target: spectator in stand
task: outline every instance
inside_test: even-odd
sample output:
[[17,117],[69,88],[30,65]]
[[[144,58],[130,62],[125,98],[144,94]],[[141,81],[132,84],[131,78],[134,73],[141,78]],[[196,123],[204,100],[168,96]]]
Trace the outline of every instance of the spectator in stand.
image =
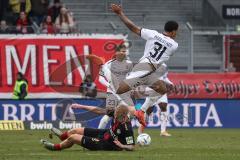
[[31,0],[32,9],[31,12],[30,16],[34,19],[32,20],[35,21],[40,27],[40,25],[44,18],[47,14],[48,12],[49,0]]
[[70,11],[69,10],[69,15],[70,15],[73,21],[74,27],[73,25],[72,32],[77,32],[76,25],[76,21],[74,17],[74,13]]
[[17,24],[17,28],[16,26],[17,33],[22,33],[24,34],[29,33],[33,33],[33,31],[30,25],[31,25],[31,23],[27,16],[25,12],[21,12],[16,24]]
[[0,0],[0,19],[1,21],[4,17],[5,18],[8,7],[8,2],[9,4],[8,0]]
[[83,83],[81,83],[79,90],[80,94],[81,92],[83,96],[92,97],[96,97],[97,93],[96,85],[93,81],[91,75],[87,75]]
[[50,17],[48,14],[48,17],[47,15],[41,24],[41,29],[42,33],[50,34],[54,34],[55,32],[55,26],[53,22],[52,21],[51,15]]
[[55,24],[58,32],[61,33],[68,34],[66,33],[71,33],[74,27],[74,24],[72,16],[69,14],[68,10],[64,7],[62,7],[60,11],[60,13],[58,17],[56,19]]
[[0,34],[5,34],[10,33],[9,26],[8,28],[7,24],[5,20],[1,20],[0,25]]
[[60,13],[60,9],[62,8],[62,4],[61,4],[60,0],[54,0],[54,1],[53,5],[49,8],[48,13],[48,15],[51,15],[52,19],[52,20],[54,23],[56,19]]
[[233,63],[231,62],[230,62],[227,67],[226,72],[236,72],[236,68],[235,68]]
[[[10,0],[0,0],[0,20],[5,20],[8,25],[9,26],[15,25],[17,19],[17,15],[16,14],[14,18],[14,14],[11,7],[9,3]],[[11,28],[13,27],[9,27],[9,29],[12,30]]]
[[9,0],[9,4],[11,7],[13,13],[13,17],[14,19],[12,20],[16,21],[20,13],[21,12],[25,12],[27,15],[31,10],[31,1],[29,0]]

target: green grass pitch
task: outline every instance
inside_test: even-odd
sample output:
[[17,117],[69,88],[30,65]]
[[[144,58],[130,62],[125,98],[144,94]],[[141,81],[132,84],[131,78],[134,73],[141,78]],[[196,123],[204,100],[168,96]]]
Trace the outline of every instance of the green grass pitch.
[[[39,139],[48,137],[48,131],[0,131],[0,160],[41,160],[39,159],[48,160],[240,160],[240,129],[170,129],[169,132],[174,136],[170,137],[159,137],[159,129],[147,129],[146,132],[150,134],[152,141],[151,145],[147,147],[138,147],[134,152],[124,151],[120,152],[98,151],[88,151],[77,145],[70,149],[62,151],[56,151],[52,152],[44,149],[40,144]],[[55,136],[53,140],[55,142],[59,142]]]

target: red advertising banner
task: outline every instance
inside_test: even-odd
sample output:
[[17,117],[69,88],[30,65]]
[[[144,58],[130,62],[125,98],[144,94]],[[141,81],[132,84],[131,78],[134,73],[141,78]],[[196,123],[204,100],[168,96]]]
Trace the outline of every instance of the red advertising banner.
[[[99,66],[93,61],[86,58],[87,55],[93,54],[100,57],[104,57],[107,62],[114,54],[114,47],[122,42],[126,37],[122,35],[106,35],[96,34],[94,35],[73,35],[69,36],[59,35],[52,36],[48,35],[40,35],[4,36],[0,36],[0,95],[4,98],[5,93],[12,93],[15,81],[16,81],[16,73],[20,71],[24,74],[29,84],[29,93],[55,93],[78,92],[80,84],[87,74],[91,74],[94,80],[98,79]],[[96,81],[98,89],[105,90],[105,88]]]
[[170,98],[191,98],[202,99],[200,98],[206,99],[225,98],[229,99],[236,98],[240,98],[240,73],[197,73],[193,74],[181,73],[171,73],[169,74],[169,78],[174,84],[174,91],[170,94],[169,95]]
[[[29,83],[29,91],[30,95],[37,95],[28,98],[59,98],[60,94],[65,93],[70,93],[75,95],[79,95],[79,87],[86,74],[91,74],[97,85],[98,90],[105,91],[105,87],[98,82],[98,76],[99,66],[93,61],[87,59],[86,56],[92,54],[105,58],[105,61],[109,60],[113,55],[115,45],[122,43],[126,37],[119,35],[98,35],[76,35],[68,36],[58,35],[54,36],[42,35],[28,35],[11,37],[7,36],[0,36],[0,98],[11,98],[11,94],[16,80],[16,73],[20,71],[24,73]],[[171,98],[222,98],[240,98],[240,73],[212,73],[206,74],[169,73],[169,79],[175,84],[174,91],[168,95]]]

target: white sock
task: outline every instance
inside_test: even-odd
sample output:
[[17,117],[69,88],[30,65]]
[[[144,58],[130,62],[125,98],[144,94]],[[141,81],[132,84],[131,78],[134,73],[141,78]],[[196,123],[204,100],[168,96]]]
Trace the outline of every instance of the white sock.
[[104,115],[101,119],[99,124],[98,129],[105,129],[106,127],[106,126],[110,120],[111,119],[108,115]]
[[141,106],[141,110],[145,112],[146,114],[147,109],[152,106],[155,104],[153,103],[157,103],[156,102],[159,97],[147,97],[144,102],[145,103]]
[[167,112],[161,112],[160,114],[161,128],[161,133],[166,131],[168,117],[167,116]]

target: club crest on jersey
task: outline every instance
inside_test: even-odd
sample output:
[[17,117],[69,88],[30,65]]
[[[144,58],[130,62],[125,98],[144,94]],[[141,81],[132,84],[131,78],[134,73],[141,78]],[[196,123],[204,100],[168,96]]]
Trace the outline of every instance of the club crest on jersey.
[[117,134],[121,134],[121,130],[119,129],[117,129]]

